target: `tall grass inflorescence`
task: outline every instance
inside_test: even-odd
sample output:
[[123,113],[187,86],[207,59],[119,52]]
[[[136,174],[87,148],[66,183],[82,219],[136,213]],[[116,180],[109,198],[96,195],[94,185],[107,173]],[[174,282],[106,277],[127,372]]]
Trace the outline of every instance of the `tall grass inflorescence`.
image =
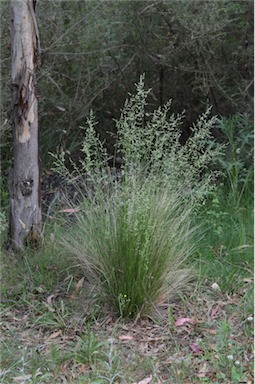
[[211,180],[214,176],[207,167],[220,152],[220,147],[206,145],[211,137],[211,129],[215,122],[215,118],[210,118],[208,109],[192,128],[192,134],[184,146],[180,144],[181,126],[184,114],[178,115],[170,114],[170,102],[150,114],[146,112],[146,106],[148,94],[144,87],[143,75],[136,86],[137,92],[129,97],[116,124],[117,128],[116,153],[122,157],[121,170],[109,169],[107,154],[95,131],[95,123],[93,113],[89,116],[85,130],[85,141],[82,149],[83,155],[80,168],[73,164],[73,172],[69,171],[64,164],[64,157],[56,158],[55,165],[58,170],[74,179],[75,175],[85,180],[82,188],[83,194],[79,206],[79,211],[74,213],[75,219],[67,223],[61,238],[61,243],[72,257],[79,261],[84,271],[88,283],[96,288],[99,298],[121,317],[132,316],[148,314],[161,300],[167,300],[179,293],[191,276],[191,271],[184,268],[184,262],[194,248],[194,229],[191,225],[192,212],[196,204],[211,188]]

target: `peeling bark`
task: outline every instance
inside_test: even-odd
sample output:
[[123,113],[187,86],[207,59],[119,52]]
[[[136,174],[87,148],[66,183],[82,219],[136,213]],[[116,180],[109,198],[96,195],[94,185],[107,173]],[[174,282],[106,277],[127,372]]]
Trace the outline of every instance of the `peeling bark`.
[[35,15],[35,0],[10,0],[12,51],[11,85],[12,91],[13,115],[13,155],[14,159],[13,168],[10,173],[9,181],[10,203],[10,238],[13,245],[17,248],[23,248],[26,238],[37,241],[41,238],[41,213],[40,190],[39,163],[38,132],[38,102],[36,92],[36,77],[35,72],[39,54],[39,38]]

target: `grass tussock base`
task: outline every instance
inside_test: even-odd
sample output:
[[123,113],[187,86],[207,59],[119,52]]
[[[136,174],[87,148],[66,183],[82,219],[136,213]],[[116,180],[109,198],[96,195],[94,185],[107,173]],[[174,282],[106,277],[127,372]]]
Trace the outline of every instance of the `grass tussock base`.
[[190,270],[182,269],[182,264],[192,250],[191,241],[193,234],[190,224],[190,209],[184,205],[182,193],[178,190],[169,192],[166,188],[159,188],[148,178],[143,177],[138,172],[139,176],[129,175],[121,185],[116,186],[112,185],[111,192],[107,193],[97,193],[96,199],[91,195],[86,197],[81,203],[79,212],[75,213],[75,221],[68,224],[68,228],[61,238],[61,242],[73,258],[79,261],[88,282],[96,291],[101,302],[108,304],[111,309],[121,317],[130,317],[147,314],[154,308],[160,300],[173,298],[193,275]]

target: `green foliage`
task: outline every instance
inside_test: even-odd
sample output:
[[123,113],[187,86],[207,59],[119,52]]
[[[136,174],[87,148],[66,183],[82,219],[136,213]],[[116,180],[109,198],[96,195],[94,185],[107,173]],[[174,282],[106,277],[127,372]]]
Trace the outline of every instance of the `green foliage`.
[[8,207],[8,200],[9,196],[8,191],[8,174],[9,168],[11,164],[12,155],[11,146],[11,127],[10,123],[6,117],[4,120],[4,113],[1,117],[3,122],[0,122],[0,153],[1,157],[0,162],[0,177],[1,181],[0,190],[0,208],[1,210],[0,215],[0,219],[2,222],[0,230],[0,237],[4,231],[6,226],[3,222],[3,218],[5,215],[6,208]]
[[246,114],[238,114],[230,118],[221,118],[218,122],[218,126],[227,144],[226,149],[226,156],[218,158],[225,177],[223,181],[232,204],[239,206],[244,196],[246,200],[253,189],[253,177],[254,173],[253,168],[253,144],[254,140],[252,119]]
[[[160,306],[160,320],[155,323],[152,319],[113,321],[112,316],[101,305],[100,314],[94,317],[88,315],[96,309],[91,302],[88,311],[84,308],[89,292],[83,287],[75,297],[76,282],[80,279],[81,270],[76,265],[71,268],[69,263],[65,263],[64,254],[60,252],[54,241],[53,228],[48,226],[43,249],[31,249],[30,254],[18,260],[7,254],[2,261],[1,286],[1,324],[2,330],[0,382],[7,384],[22,380],[33,383],[49,383],[65,381],[75,383],[125,383],[136,382],[149,378],[156,382],[160,380],[166,383],[202,382],[233,382],[248,381],[253,373],[253,339],[254,331],[252,314],[254,309],[253,286],[253,274],[247,263],[246,252],[239,252],[239,267],[233,280],[231,275],[238,259],[229,258],[224,249],[219,256],[210,259],[208,246],[201,259],[201,268],[207,260],[209,275],[204,269],[198,283],[190,286],[188,294],[173,302],[170,307]],[[225,288],[218,292],[212,292],[210,285],[222,273],[225,277]],[[175,326],[176,320],[185,316],[200,321],[194,325],[190,324],[181,328]],[[237,231],[233,232],[231,227],[225,226],[225,237],[236,237]],[[193,343],[202,350],[197,353],[192,353],[190,347]],[[125,305],[125,295],[119,297],[119,301]],[[216,280],[222,289],[222,276],[220,280]],[[76,270],[80,277],[74,274]]]
[[[91,108],[95,111],[100,122],[96,129],[111,154],[114,150],[112,136],[107,132],[116,133],[116,128],[110,117],[118,117],[127,91],[131,92],[133,85],[140,73],[145,72],[149,83],[153,85],[153,91],[148,96],[148,109],[152,110],[165,103],[169,98],[173,99],[173,110],[180,111],[186,108],[187,121],[182,127],[182,135],[187,139],[190,124],[205,108],[208,104],[213,106],[213,114],[228,116],[253,111],[252,89],[253,81],[253,3],[249,1],[165,1],[152,3],[146,1],[138,2],[120,1],[117,8],[114,0],[95,4],[91,1],[58,2],[51,0],[45,0],[38,3],[36,10],[41,46],[41,61],[37,74],[39,103],[40,147],[40,156],[42,168],[50,166],[51,158],[48,152],[59,153],[69,150],[77,160],[83,139],[81,130],[77,129],[88,115]],[[12,157],[11,150],[11,106],[10,75],[11,59],[8,2],[2,2],[1,13],[1,61],[2,79],[1,86],[1,137],[2,199],[5,206],[7,184],[7,176]],[[6,131],[2,140],[2,130]]]
[[207,201],[200,209],[195,221],[199,221],[202,230],[204,234],[204,238],[199,247],[199,252],[202,271],[202,276],[207,276],[211,282],[217,282],[222,291],[233,292],[237,287],[242,285],[245,278],[253,273],[253,242],[254,238],[253,231],[253,203],[251,191],[245,193],[245,197],[238,201],[238,198],[233,200],[233,197],[226,186],[219,186],[217,190],[209,194]]
[[220,130],[222,136],[222,140],[225,144],[225,152],[217,158],[218,168],[221,172],[216,190],[210,192],[203,204],[200,208],[197,219],[200,222],[204,232],[204,244],[200,247],[203,275],[206,274],[212,282],[216,281],[222,290],[230,292],[235,290],[237,286],[242,285],[242,278],[246,278],[247,272],[252,273],[253,269],[253,249],[254,231],[253,202],[253,137],[251,120],[249,116],[240,114],[229,118],[221,118],[217,124]]
[[[198,201],[214,187],[212,183],[218,172],[211,171],[211,167],[222,154],[223,146],[214,145],[212,129],[217,121],[216,117],[210,117],[210,107],[198,118],[197,122],[190,128],[192,132],[185,144],[181,145],[180,141],[182,132],[181,128],[185,117],[184,113],[175,115],[170,113],[171,101],[151,113],[146,112],[147,98],[150,91],[145,90],[144,76],[141,76],[136,88],[137,92],[126,100],[120,118],[116,121],[117,139],[115,154],[122,156],[122,165],[121,170],[125,180],[130,175],[141,170],[154,184],[167,186],[168,190],[182,188],[183,196]],[[67,153],[63,152],[59,155],[53,154],[54,159],[53,169],[59,173],[69,177],[88,176],[96,182],[95,175],[108,179],[110,175],[106,173],[108,157],[105,149],[99,138],[95,128],[96,123],[93,113],[90,112],[85,130],[85,138],[83,142],[81,151],[83,156],[78,167],[71,161],[72,168],[66,165],[68,158]],[[113,161],[115,166],[115,157]]]
[[102,360],[103,358],[102,347],[104,347],[105,343],[99,342],[97,339],[96,335],[88,328],[86,330],[82,335],[77,337],[77,345],[76,345],[74,353],[75,359],[78,363],[91,365],[95,364],[98,360]]
[[[172,333],[168,346],[169,333],[148,359],[146,369],[140,349],[132,362],[134,344],[127,360],[127,348],[116,349],[116,342],[109,333],[111,347],[101,367],[96,357],[101,356],[100,336],[83,329],[75,346],[71,337],[73,326],[73,313],[69,309],[69,298],[75,279],[59,248],[52,239],[55,235],[46,236],[42,250],[31,249],[17,261],[8,254],[2,258],[2,327],[6,336],[1,354],[1,380],[6,383],[22,380],[38,383],[66,380],[70,382],[101,382],[126,381],[116,373],[120,367],[127,382],[143,380],[145,372],[155,372],[155,381],[177,382],[219,381],[236,383],[250,380],[249,361],[253,324],[245,320],[253,313],[252,282],[253,255],[251,134],[252,124],[246,112],[253,112],[253,1],[203,1],[119,2],[117,8],[114,1],[99,3],[82,1],[60,2],[46,0],[37,4],[37,11],[42,51],[42,65],[38,71],[38,90],[40,105],[40,141],[42,166],[49,166],[48,151],[61,154],[55,159],[67,178],[86,176],[89,186],[84,189],[88,199],[80,203],[81,216],[55,224],[64,228],[64,234],[79,240],[82,234],[82,263],[87,276],[91,270],[99,280],[100,300],[111,297],[111,304],[121,317],[133,310],[126,289],[129,282],[119,280],[124,276],[139,275],[133,267],[134,257],[127,252],[129,245],[140,264],[141,277],[145,272],[145,257],[154,246],[152,229],[160,223],[169,224],[173,218],[175,231],[179,223],[183,232],[190,236],[190,206],[186,212],[185,198],[192,196],[192,204],[201,195],[208,197],[200,207],[195,220],[205,231],[204,241],[198,251],[201,276],[197,284],[200,290],[182,306],[180,316],[191,306],[194,316],[207,319],[213,303],[219,305],[218,293],[211,299],[210,284],[216,281],[220,287],[220,306],[227,302],[232,312],[227,320],[213,321],[212,331],[216,329],[216,336],[206,331],[201,335],[204,354],[192,356],[177,336],[172,354],[176,308],[168,315]],[[226,155],[214,155],[225,181],[211,192],[205,180],[211,177],[207,162],[201,168],[202,184],[198,173],[189,168],[200,161],[201,151],[191,150],[196,131],[180,157],[179,131],[186,140],[191,122],[208,104],[213,105],[213,112],[230,118],[221,118],[216,125],[226,146]],[[1,145],[1,209],[7,206],[7,175],[11,159],[10,41],[8,4],[4,1],[1,6],[2,58],[1,107],[3,111],[0,129]],[[127,158],[119,175],[104,168],[109,155],[104,155],[98,133],[104,139],[109,153],[113,153],[112,139],[106,131],[117,132],[110,115],[117,117],[125,94],[130,91],[137,76],[145,71],[148,82],[153,85],[153,92],[132,96],[124,108],[117,149]],[[106,262],[114,255],[119,272],[108,274],[116,289],[110,296],[101,288],[109,282],[101,272],[105,265],[100,270],[87,262],[85,238],[94,246],[92,256],[97,264],[100,249]],[[76,160],[83,142],[82,131],[77,129],[88,115],[91,107],[101,122],[97,127],[91,114],[86,125],[81,167],[65,158],[69,150]],[[56,347],[48,355],[47,334],[59,329],[67,332]],[[186,110],[186,122],[183,115],[169,116],[170,103],[162,106],[169,97],[173,98],[172,107],[174,111]],[[83,366],[76,361],[75,354],[81,361],[93,363],[88,372],[82,373]],[[179,193],[178,184],[191,179],[193,185]],[[53,290],[61,300],[45,306]],[[4,214],[0,214],[0,231],[7,226]],[[204,136],[200,142],[203,152],[210,140]],[[184,202],[180,213],[185,225],[174,218]],[[168,212],[167,197],[177,205]],[[110,242],[110,234],[118,233],[118,241]],[[203,302],[204,314],[197,313],[199,302]],[[155,358],[164,345],[166,353]],[[171,231],[161,226],[162,236]],[[193,376],[202,369],[203,378]],[[132,263],[124,263],[123,253]],[[159,213],[155,211],[151,204],[160,207]],[[114,233],[116,221],[122,223]],[[178,232],[176,240],[184,241]],[[147,113],[161,105],[161,109]],[[218,316],[225,317],[225,309]],[[171,150],[173,141],[176,152]],[[63,346],[68,355],[62,354]],[[167,372],[168,379],[161,378]],[[79,221],[84,231],[80,232]],[[146,295],[146,304],[151,304]],[[189,263],[194,266],[193,257]],[[131,281],[136,288],[137,281]]]
[[2,236],[2,234],[6,231],[7,227],[7,222],[5,214],[2,212],[0,212],[0,236]]
[[11,65],[10,42],[9,13],[9,2],[2,2],[0,12],[1,23],[0,27],[1,41],[1,48],[0,52],[1,56],[1,65],[0,104],[1,113],[0,118],[0,176],[1,180],[0,193],[0,206],[5,209],[8,204],[8,180],[7,180],[9,168],[12,160],[12,121],[10,113],[11,107],[10,73]]
[[84,196],[80,202],[79,212],[75,212],[75,219],[64,227],[60,242],[73,257],[79,260],[90,285],[95,284],[100,299],[121,316],[132,316],[149,312],[162,297],[173,297],[191,276],[190,271],[180,269],[186,257],[190,255],[194,245],[193,232],[190,225],[192,209],[211,188],[210,181],[214,176],[207,166],[220,154],[221,148],[207,145],[215,118],[209,118],[209,110],[201,116],[192,128],[192,135],[183,147],[180,143],[181,130],[180,125],[184,115],[169,115],[170,102],[150,114],[145,110],[148,93],[144,88],[144,77],[141,77],[137,86],[137,92],[126,101],[120,118],[116,123],[118,133],[116,151],[122,155],[122,162],[120,181],[116,180],[116,174],[107,169],[107,155],[94,129],[95,123],[93,113],[87,120],[86,136],[82,149],[84,156],[80,161],[80,168],[73,163],[73,170],[68,171],[63,153],[60,157],[55,156],[55,169],[73,179],[81,176],[86,183],[81,188]]
[[196,123],[191,128],[192,133],[187,141],[182,146],[180,142],[181,134],[181,127],[185,116],[184,113],[176,116],[170,113],[171,102],[170,101],[164,106],[159,108],[152,113],[146,112],[145,108],[149,91],[145,91],[144,86],[144,77],[142,76],[137,86],[137,93],[126,101],[119,120],[116,123],[118,135],[118,142],[117,149],[122,155],[126,170],[134,171],[140,164],[144,166],[151,175],[156,176],[155,183],[160,180],[159,174],[167,184],[167,188],[178,188],[182,187],[184,194],[189,190],[189,198],[199,199],[212,188],[212,181],[216,173],[210,172],[208,166],[212,164],[222,153],[222,146],[216,146],[208,145],[209,140],[213,141],[211,131],[214,126],[216,121],[216,117],[210,117],[210,108],[207,108],[206,112],[199,117]]
[[[214,344],[211,350],[208,347],[206,340],[200,342],[200,345],[204,352],[205,360],[210,362],[214,368],[216,372],[216,378],[219,380],[224,380],[226,383],[229,377],[230,382],[237,384],[241,381],[245,380],[244,369],[243,365],[241,363],[242,359],[242,355],[246,352],[246,346],[240,347],[236,341],[236,340],[231,337],[231,328],[229,322],[225,319],[223,319],[217,323],[217,332],[215,338]],[[247,318],[242,323],[247,325]],[[251,325],[249,328],[251,329]]]
[[76,215],[76,222],[70,224],[61,238],[62,243],[72,256],[79,260],[82,267],[90,284],[96,286],[102,303],[106,303],[120,315],[125,316],[133,316],[140,312],[144,315],[161,297],[178,295],[178,290],[190,276],[189,271],[179,271],[180,266],[189,254],[191,249],[190,239],[191,233],[189,226],[189,210],[181,206],[182,199],[180,191],[174,194],[159,190],[149,183],[139,174],[128,178],[129,185],[118,187],[113,195],[101,196],[97,192],[95,201],[87,198],[81,204],[81,212]]
[[[66,270],[69,266],[57,247],[55,238],[57,229],[56,226],[52,226],[48,224],[46,231],[44,234],[44,241],[40,248],[28,247],[20,255],[20,257],[15,256],[4,249],[2,250],[1,265],[1,278],[3,279],[4,283],[1,289],[1,294],[4,296],[8,294],[11,300],[16,300],[18,298],[29,302],[32,296],[38,294],[44,294],[52,289],[58,284],[61,279],[65,279],[69,273]],[[63,310],[60,309],[56,311],[60,318]],[[67,279],[64,285],[68,285],[71,279]],[[12,263],[13,268],[10,271],[9,264]]]
[[210,230],[213,234],[219,237],[223,236],[225,232],[225,218],[228,214],[224,209],[223,211],[218,196],[218,195],[215,191],[210,193],[210,205],[206,207],[206,217],[205,222]]
[[107,152],[95,131],[95,126],[96,124],[94,115],[92,111],[90,111],[90,115],[87,119],[87,126],[84,128],[86,140],[83,141],[82,146],[81,152],[83,153],[83,157],[81,161],[82,170],[88,175],[93,175],[96,169],[100,173],[102,173],[107,163]]

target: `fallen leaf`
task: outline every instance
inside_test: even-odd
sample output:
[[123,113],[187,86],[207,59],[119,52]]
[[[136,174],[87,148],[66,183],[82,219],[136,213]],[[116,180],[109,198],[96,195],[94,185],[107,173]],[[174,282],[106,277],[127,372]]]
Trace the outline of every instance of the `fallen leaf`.
[[83,364],[80,366],[79,365],[78,372],[80,374],[82,374],[88,371],[89,369],[89,367],[87,365]]
[[64,107],[60,106],[56,106],[57,109],[62,112],[66,111],[66,109]]
[[243,281],[245,283],[253,283],[254,279],[252,278],[244,278]]
[[193,343],[189,344],[190,349],[195,353],[198,353],[202,351],[202,350],[199,345],[196,344],[196,343]]
[[217,332],[215,331],[217,330],[204,328],[203,331],[207,332],[213,335],[216,335]]
[[29,375],[18,376],[14,377],[13,380],[15,382],[22,382],[22,381],[24,382],[28,380],[32,377],[32,374],[27,374]]
[[234,318],[239,316],[239,313],[237,312],[236,312],[232,313],[232,314],[227,320],[227,322],[231,322]]
[[67,370],[68,364],[67,363],[63,363],[60,367],[60,371],[61,373],[65,373]]
[[84,281],[85,277],[82,277],[78,282],[75,287],[75,290],[76,292],[82,288],[83,286]]
[[78,292],[83,286],[85,277],[82,277],[75,286],[74,290],[72,294],[70,296],[71,299],[74,300],[76,299],[76,296]]
[[133,338],[133,336],[129,335],[120,335],[119,338],[119,340],[132,340]]
[[52,305],[52,299],[54,298],[54,294],[53,294],[49,296],[48,296],[46,300],[46,301],[48,305]]
[[175,326],[178,327],[184,325],[186,323],[195,324],[195,320],[190,318],[180,318],[175,321]]
[[198,377],[202,378],[206,377],[206,373],[204,372],[200,372],[202,373],[198,373],[197,376]]
[[221,290],[220,286],[215,282],[211,285],[211,287],[212,289],[217,292],[220,292]]
[[216,307],[212,309],[211,313],[211,317],[213,317],[219,312],[220,308],[221,308],[219,304],[218,303]]
[[60,330],[58,331],[53,333],[46,339],[48,340],[57,338],[58,336],[62,334],[62,330]]
[[39,293],[44,293],[45,291],[43,287],[41,286],[37,287],[36,286],[35,291]]
[[147,384],[151,382],[152,380],[152,375],[150,375],[150,376],[138,382],[132,383],[135,384]]
[[198,375],[197,373],[197,377],[203,378],[207,376],[209,372],[208,371],[207,363],[205,361],[202,366],[199,370]]

